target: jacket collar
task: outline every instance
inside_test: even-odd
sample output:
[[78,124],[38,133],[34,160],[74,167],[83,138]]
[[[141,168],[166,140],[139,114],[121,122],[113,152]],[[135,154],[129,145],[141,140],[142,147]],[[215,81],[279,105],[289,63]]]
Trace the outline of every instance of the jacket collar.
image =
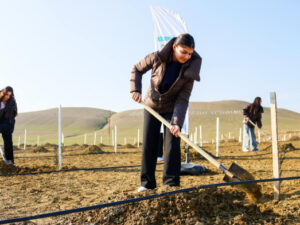
[[[184,77],[198,81],[200,81],[200,74],[199,76],[202,60],[202,59],[198,53],[194,50],[194,51],[190,60],[183,64],[184,67],[187,67],[183,74]],[[162,62],[168,62],[171,60],[172,60],[173,49],[173,45],[176,39],[176,37],[174,37],[168,42],[166,44],[159,52],[158,50],[158,56]]]

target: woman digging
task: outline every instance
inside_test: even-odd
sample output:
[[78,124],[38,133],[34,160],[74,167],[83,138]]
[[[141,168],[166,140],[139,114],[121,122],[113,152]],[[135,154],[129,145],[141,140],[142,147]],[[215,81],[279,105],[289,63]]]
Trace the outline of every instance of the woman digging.
[[[146,104],[157,112],[168,121],[172,124],[171,130],[166,129],[164,133],[164,140],[165,152],[163,178],[163,184],[171,186],[180,186],[180,170],[181,166],[180,157],[180,138],[178,138],[178,134],[183,124],[190,97],[193,87],[194,81],[200,81],[200,71],[202,59],[194,49],[195,45],[193,37],[189,34],[183,34],[175,38],[171,39],[161,50],[148,55],[133,67],[130,80],[130,88],[131,98],[137,102],[142,102],[142,75],[152,69],[151,81],[144,100]],[[161,122],[144,109],[143,153],[142,151],[141,186],[138,188],[138,192],[156,188],[155,171],[157,160],[158,148]]]
[[13,88],[8,86],[0,91],[0,132],[2,135],[4,143],[4,153],[2,154],[3,160],[6,163],[10,163],[14,166],[16,167],[15,163],[14,162],[13,147],[12,134],[14,130],[15,122],[15,118],[17,115],[17,106],[16,101],[14,95]]
[[243,144],[242,149],[245,153],[249,151],[250,139],[251,136],[251,151],[258,151],[256,138],[254,130],[254,126],[256,123],[260,133],[260,131],[262,126],[261,117],[262,119],[262,114],[264,111],[261,105],[262,101],[260,97],[255,97],[254,102],[243,109],[243,113],[245,117],[244,122],[244,127]]

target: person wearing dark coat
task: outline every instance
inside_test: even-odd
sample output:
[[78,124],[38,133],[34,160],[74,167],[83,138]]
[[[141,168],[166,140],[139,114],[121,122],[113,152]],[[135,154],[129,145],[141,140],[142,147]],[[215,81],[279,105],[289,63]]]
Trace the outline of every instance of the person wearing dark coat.
[[[178,133],[182,127],[185,117],[194,83],[194,81],[200,81],[200,71],[202,59],[194,49],[195,45],[193,37],[189,34],[183,34],[175,38],[171,39],[161,50],[148,55],[133,67],[130,79],[130,90],[131,98],[137,102],[141,102],[142,82],[142,77],[147,71],[152,70],[150,85],[144,99],[145,104],[152,108],[173,125],[170,130],[166,129],[164,135],[164,161],[163,184],[171,186],[180,186],[180,169],[181,165],[180,158],[180,138],[178,138]],[[156,188],[155,171],[157,159],[161,122],[151,115],[148,111],[144,110],[143,150],[142,155],[141,180],[141,185],[138,189],[139,192]]]
[[15,118],[18,114],[16,101],[14,96],[14,92],[12,87],[8,86],[0,91],[0,133],[2,134],[4,145],[4,152],[1,151],[3,160],[6,163],[10,163],[14,166],[16,166],[14,162],[13,147],[12,134],[14,130],[15,124]]
[[262,117],[262,113],[264,112],[263,108],[261,104],[262,101],[260,97],[256,97],[253,103],[248,105],[243,109],[244,121],[244,127],[243,144],[242,149],[245,153],[249,151],[250,139],[251,136],[251,151],[260,151],[257,147],[257,143],[254,129],[255,129],[254,125],[251,122],[258,125],[259,133],[262,126],[262,122],[261,121]]

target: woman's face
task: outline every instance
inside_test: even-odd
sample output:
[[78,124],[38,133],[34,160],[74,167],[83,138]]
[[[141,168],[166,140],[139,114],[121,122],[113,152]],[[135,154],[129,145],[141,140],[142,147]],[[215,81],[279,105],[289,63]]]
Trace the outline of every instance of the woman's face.
[[194,49],[193,48],[181,45],[175,45],[174,43],[173,48],[173,60],[177,61],[181,63],[184,63],[188,61],[191,57],[193,53]]
[[12,94],[12,92],[8,92],[10,91],[6,92],[3,98],[3,101],[6,102],[9,100]]

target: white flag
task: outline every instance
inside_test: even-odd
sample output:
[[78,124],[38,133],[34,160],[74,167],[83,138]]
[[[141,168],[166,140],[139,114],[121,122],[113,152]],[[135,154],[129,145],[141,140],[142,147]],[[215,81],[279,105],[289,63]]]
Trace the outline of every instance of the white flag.
[[[174,37],[176,37],[184,33],[188,33],[188,31],[185,23],[178,13],[175,12],[167,9],[155,6],[150,6],[152,17],[154,24],[154,38],[155,50],[157,51],[161,49],[168,41]],[[181,132],[185,134],[188,134],[189,126],[189,109],[188,107],[186,114],[185,121],[182,128]]]
[[184,33],[188,33],[186,25],[183,19],[176,12],[166,9],[159,7],[150,6],[151,11],[154,24],[154,36],[155,50],[159,50],[172,38]]

